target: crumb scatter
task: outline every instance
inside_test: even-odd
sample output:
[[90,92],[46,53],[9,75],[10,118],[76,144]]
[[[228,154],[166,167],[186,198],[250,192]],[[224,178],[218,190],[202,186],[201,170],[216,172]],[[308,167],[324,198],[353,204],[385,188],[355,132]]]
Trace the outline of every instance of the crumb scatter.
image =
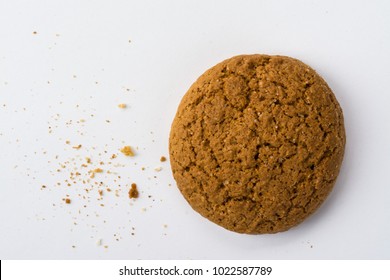
[[[137,207],[138,197],[146,198],[145,202],[150,204],[156,201],[148,192],[150,186],[143,187],[143,183],[137,181],[137,175],[142,172],[143,176],[149,176],[148,172],[153,172],[153,166],[147,166],[140,168],[141,163],[137,162],[139,150],[146,151],[145,147],[141,149],[133,142],[129,142],[125,139],[116,139],[112,136],[104,134],[103,145],[98,134],[94,134],[88,129],[96,124],[101,125],[103,129],[117,126],[117,120],[111,119],[109,115],[103,116],[94,108],[90,110],[77,103],[70,104],[65,100],[49,106],[49,110],[57,110],[61,106],[67,106],[76,111],[75,115],[68,115],[60,111],[50,113],[49,118],[45,127],[46,133],[56,146],[54,151],[43,145],[42,150],[34,151],[36,155],[44,155],[47,159],[48,168],[47,172],[52,178],[35,185],[42,197],[52,194],[56,194],[54,203],[48,202],[54,211],[61,211],[68,219],[67,223],[72,233],[87,227],[95,232],[90,235],[92,246],[95,242],[101,249],[111,246],[110,242],[122,240],[124,231],[129,235],[129,225],[137,223],[137,211],[142,209]],[[111,214],[124,204],[128,209],[128,213],[133,214],[130,223],[125,226],[122,223],[113,239],[100,235],[100,231],[114,224],[107,215]],[[120,114],[133,113],[127,110],[121,111],[121,109],[130,109],[134,106],[126,100],[119,100],[111,109]],[[67,80],[72,82],[74,87],[85,78],[83,74],[76,71],[67,74]],[[57,80],[48,78],[43,80],[46,87],[57,85]],[[156,171],[161,171],[160,162],[166,161],[166,157],[157,155]],[[126,94],[136,92],[132,89],[123,86],[122,91]],[[102,84],[92,79],[93,88],[98,88]],[[142,213],[153,207],[147,204],[142,210]],[[72,243],[68,243],[68,247],[77,248]],[[88,94],[91,100],[95,99],[92,94]],[[135,235],[135,228],[132,229],[131,235]],[[134,181],[141,186],[140,192],[137,185]],[[23,108],[25,112],[30,108]],[[5,109],[10,108],[4,104]],[[60,36],[53,33],[52,36]],[[37,137],[36,142],[41,141]],[[52,218],[56,218],[54,212]],[[30,178],[34,178],[32,173]],[[130,159],[126,157],[135,157]]]

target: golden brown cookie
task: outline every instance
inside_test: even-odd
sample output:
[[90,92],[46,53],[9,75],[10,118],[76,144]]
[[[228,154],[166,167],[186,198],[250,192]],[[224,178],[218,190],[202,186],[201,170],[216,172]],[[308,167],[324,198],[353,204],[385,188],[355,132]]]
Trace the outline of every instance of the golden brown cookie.
[[298,60],[283,56],[255,55],[242,55],[225,60],[205,72],[191,87],[182,99],[172,126],[170,136],[170,157],[173,174],[179,188],[185,198],[194,210],[215,223],[235,232],[256,234],[263,233],[274,233],[284,231],[300,223],[319,207],[331,191],[338,175],[344,154],[345,134],[342,111],[332,91],[323,79],[310,67]]

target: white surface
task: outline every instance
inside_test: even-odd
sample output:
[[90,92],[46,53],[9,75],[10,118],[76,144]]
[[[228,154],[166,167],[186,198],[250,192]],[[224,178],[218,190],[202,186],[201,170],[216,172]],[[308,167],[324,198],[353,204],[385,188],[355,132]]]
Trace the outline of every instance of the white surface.
[[[119,1],[1,1],[0,5],[0,171],[0,259],[25,259],[210,259],[373,259],[390,258],[390,187],[388,177],[390,162],[390,121],[388,84],[390,76],[390,1]],[[264,53],[289,55],[308,63],[324,77],[334,91],[344,110],[347,135],[347,147],[342,171],[332,194],[318,212],[301,225],[287,232],[274,235],[247,236],[229,232],[203,219],[189,207],[175,186],[168,163],[159,163],[160,155],[168,155],[168,133],[179,101],[192,82],[209,67],[226,58],[242,53]],[[85,193],[82,186],[55,186],[56,182],[64,182],[67,172],[56,173],[59,164],[77,157],[90,156],[94,162],[106,159],[126,143],[138,148],[136,157],[129,158],[119,155],[116,161],[124,167],[109,167],[122,177],[113,183],[114,174],[96,174],[114,190],[121,184],[120,197],[108,192],[99,202],[96,187],[89,202],[76,195]],[[137,182],[141,197],[133,202],[126,196],[130,182]],[[68,206],[61,200],[68,194],[73,200]],[[125,111],[116,107],[121,102],[129,105]],[[80,150],[71,149],[76,144],[84,145]],[[164,167],[160,173],[153,169],[159,166]],[[102,238],[102,246],[95,245]]]

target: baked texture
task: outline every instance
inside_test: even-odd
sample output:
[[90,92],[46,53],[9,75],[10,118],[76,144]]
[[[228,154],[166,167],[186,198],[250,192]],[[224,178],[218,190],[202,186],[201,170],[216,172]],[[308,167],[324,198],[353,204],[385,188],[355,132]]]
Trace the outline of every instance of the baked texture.
[[181,101],[171,128],[169,147],[171,164],[174,177],[181,192],[194,210],[215,223],[232,231],[251,234],[272,233],[284,231],[300,223],[317,209],[331,192],[339,172],[343,157],[346,138],[342,111],[332,91],[323,79],[311,68],[297,59],[283,56],[255,55],[240,55],[223,61],[205,72],[190,88]]

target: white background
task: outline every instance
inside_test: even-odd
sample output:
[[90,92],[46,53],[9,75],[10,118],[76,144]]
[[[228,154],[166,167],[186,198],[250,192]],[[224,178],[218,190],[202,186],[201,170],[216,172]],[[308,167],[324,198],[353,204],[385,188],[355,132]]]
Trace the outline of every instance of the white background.
[[[383,1],[95,1],[0,1],[0,259],[307,259],[390,259],[390,131],[390,97],[388,86],[390,75],[390,1]],[[168,138],[170,126],[180,99],[195,79],[211,66],[230,56],[248,53],[282,54],[295,57],[310,65],[323,76],[335,93],[344,111],[347,136],[346,152],[342,169],[334,190],[324,205],[309,220],[287,232],[271,235],[241,235],[227,231],[209,222],[193,211],[178,191],[171,174],[169,162],[159,163],[160,155],[168,156]],[[104,172],[96,176],[118,193],[104,193],[103,200],[99,201],[96,187],[85,200],[78,194],[85,194],[82,184],[64,186],[68,171],[56,172],[60,163],[91,157],[94,165],[125,145],[130,145],[138,149],[135,158],[127,158],[119,153],[115,162],[121,166],[103,166]],[[131,201],[126,195],[131,182],[139,184],[140,198]],[[61,200],[67,195],[73,200],[68,206]],[[125,102],[129,107],[122,111],[116,106]],[[122,178],[106,173],[109,168]],[[83,144],[80,150],[71,149],[76,144]],[[102,246],[95,244],[101,238]],[[159,173],[155,167],[163,167]]]

